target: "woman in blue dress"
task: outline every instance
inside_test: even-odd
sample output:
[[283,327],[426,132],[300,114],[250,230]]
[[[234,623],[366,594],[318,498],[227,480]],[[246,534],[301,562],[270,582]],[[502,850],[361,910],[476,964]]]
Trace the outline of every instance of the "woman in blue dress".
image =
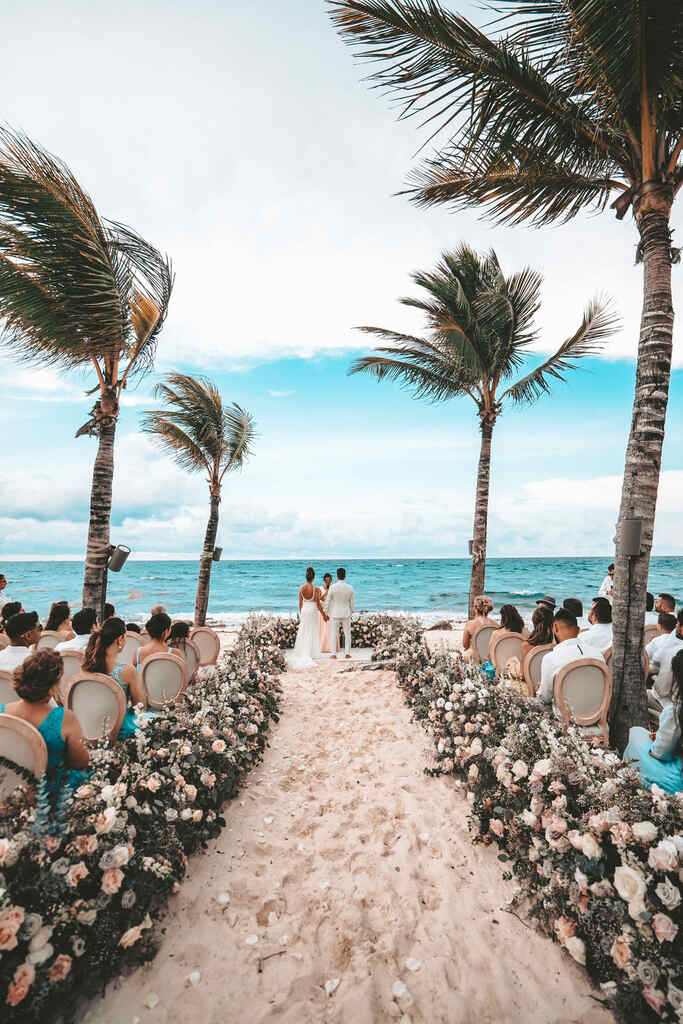
[[147,696],[140,678],[133,664],[118,664],[118,659],[125,643],[126,626],[122,619],[113,617],[106,620],[99,630],[92,633],[85,653],[82,667],[84,671],[105,674],[114,679],[123,690],[127,701],[127,709],[118,737],[124,739],[134,737],[136,730],[136,715],[132,708],[139,704],[146,706]]
[[683,790],[683,750],[681,726],[681,718],[683,682],[683,649],[674,656],[672,663],[672,676],[671,703],[666,704],[660,714],[659,725],[654,741],[644,727],[636,726],[630,728],[629,741],[622,759],[634,762],[633,766],[639,769],[643,786],[648,789],[654,784],[671,794]]
[[43,649],[28,657],[14,672],[14,686],[19,700],[0,705],[0,711],[27,721],[39,731],[45,741],[48,753],[47,776],[49,787],[53,790],[66,784],[75,788],[85,780],[89,757],[80,723],[73,712],[56,704],[54,699],[64,668],[61,656],[57,651]]

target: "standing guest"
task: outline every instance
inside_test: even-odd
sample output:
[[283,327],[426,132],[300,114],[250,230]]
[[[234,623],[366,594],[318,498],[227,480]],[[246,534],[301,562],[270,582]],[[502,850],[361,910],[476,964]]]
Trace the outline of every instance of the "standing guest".
[[104,606],[103,613],[103,617],[105,621],[110,618],[115,617],[115,608],[113,604],[107,602]]
[[96,612],[91,608],[84,608],[74,614],[72,621],[72,626],[75,634],[73,638],[69,640],[63,641],[56,645],[56,650],[61,652],[71,650],[85,652],[89,641],[90,635],[96,626],[97,620]]
[[150,640],[144,645],[138,648],[135,655],[134,666],[139,672],[147,658],[155,654],[164,653],[169,653],[180,658],[184,661],[182,654],[168,644],[172,625],[170,617],[164,612],[160,612],[151,616],[145,627]]
[[18,613],[8,619],[6,626],[6,631],[11,643],[0,652],[0,670],[13,671],[27,659],[31,653],[30,648],[37,643],[41,633],[41,629],[37,611]]
[[612,614],[612,607],[609,600],[604,597],[596,597],[593,602],[588,618],[591,626],[581,634],[581,642],[598,649],[604,654],[613,645]]
[[522,643],[522,661],[533,647],[540,646],[551,645],[554,639],[553,632],[553,612],[546,606],[538,604],[531,618],[532,630],[527,639]]
[[675,615],[676,607],[676,600],[673,595],[666,593],[659,594],[655,603],[655,611],[659,614],[662,612],[667,612]]
[[623,756],[624,761],[630,761],[640,772],[642,785],[649,790],[653,784],[670,793],[676,793],[683,790],[683,752],[681,740],[681,723],[683,680],[683,650],[679,650],[674,656],[671,663],[672,677],[671,698],[660,714],[659,725],[655,738],[651,740],[648,729],[638,726],[630,727],[629,740]]
[[658,624],[658,613],[654,610],[655,602],[654,594],[647,592],[646,597],[646,602],[645,625],[654,625]]
[[166,608],[162,605],[156,605],[151,608],[150,615],[152,616],[158,614],[167,614]]
[[[331,653],[329,616],[327,619],[322,613],[319,613],[319,625],[320,647],[321,653]],[[326,573],[323,578],[323,586],[320,592],[320,600],[322,606],[327,599],[332,582],[332,574]],[[338,647],[335,646],[335,654]]]
[[7,603],[11,603],[12,601],[11,597],[7,594],[5,592],[7,584],[7,580],[4,574],[0,573],[0,610],[2,610]]
[[123,620],[112,616],[91,634],[83,661],[83,671],[88,672],[100,673],[111,676],[123,690],[127,700],[127,710],[118,737],[125,739],[134,736],[137,729],[133,707],[139,704],[146,705],[146,693],[133,664],[118,664],[118,658],[124,646],[126,629]]
[[493,610],[493,602],[488,596],[480,595],[475,598],[473,604],[474,617],[466,623],[463,633],[463,649],[468,651],[471,647],[473,633],[477,627],[487,625],[497,628],[500,624],[495,620],[490,618],[490,614]]
[[613,586],[615,570],[615,563],[610,563],[607,574],[603,580],[599,590],[599,596],[608,599],[611,604],[613,597]]
[[658,712],[671,701],[672,674],[671,668],[673,656],[683,647],[683,608],[677,617],[666,612],[659,614],[658,633],[645,648],[650,660],[650,665],[655,674],[652,688],[648,689],[648,706]]
[[[75,788],[85,780],[83,770],[88,767],[89,757],[81,726],[74,712],[56,704],[54,700],[64,668],[62,658],[55,650],[41,650],[26,658],[23,663],[14,670],[14,685],[19,700],[0,705],[0,712],[23,719],[36,728],[42,735],[48,750],[47,778],[49,789],[54,790],[65,784]],[[73,769],[65,780],[62,773],[69,769]]]
[[564,608],[560,608],[554,617],[553,630],[556,642],[554,649],[546,654],[541,667],[541,682],[536,697],[543,703],[553,705],[556,716],[561,717],[561,711],[554,706],[554,687],[555,677],[562,667],[575,660],[591,658],[604,662],[602,651],[585,643],[580,635],[576,618]]
[[126,624],[126,628],[127,632],[133,632],[139,634],[141,633],[141,627],[136,623],[130,622]]
[[67,601],[62,600],[52,603],[45,627],[46,631],[58,632],[62,637],[65,642],[74,638],[75,634],[72,628],[71,615],[69,605]]

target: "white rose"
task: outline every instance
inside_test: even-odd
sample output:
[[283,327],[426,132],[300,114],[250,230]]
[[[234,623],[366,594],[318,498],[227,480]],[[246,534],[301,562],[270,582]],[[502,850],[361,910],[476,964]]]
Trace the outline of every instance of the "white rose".
[[666,908],[672,910],[679,906],[681,899],[680,890],[667,878],[656,886],[655,890],[656,894]]
[[5,867],[12,867],[17,861],[19,852],[12,840],[5,838],[0,838],[0,866]]
[[479,755],[482,753],[483,747],[481,740],[477,737],[475,737],[470,746],[470,750],[473,755]]
[[468,777],[473,780],[475,780],[478,778],[479,772],[478,766],[474,764],[469,767],[468,773]]
[[631,867],[621,865],[615,869],[614,878],[614,885],[620,897],[628,904],[644,902],[644,898],[646,891],[646,884],[642,873]]
[[645,843],[650,843],[654,841],[657,835],[657,828],[652,822],[646,821],[637,822],[632,825],[632,832],[636,838]]
[[115,862],[114,866],[119,868],[129,863],[130,855],[127,846],[119,845],[112,850],[113,857]]
[[581,838],[581,849],[585,856],[591,859],[599,859],[602,854],[602,848],[592,834],[586,833]]
[[536,796],[531,799],[530,804],[530,809],[535,815],[540,815],[544,808],[544,803],[540,797],[536,797]]
[[117,794],[117,789],[115,785],[107,785],[102,788],[100,796],[108,804],[112,803],[115,798]]
[[565,941],[564,945],[571,956],[580,964],[585,965],[586,963],[586,951],[584,942],[576,936],[572,936]]
[[519,780],[528,776],[529,772],[528,766],[523,760],[516,760],[512,766],[512,772],[515,778]]
[[537,816],[530,811],[525,809],[521,814],[522,822],[529,827],[535,826],[538,820]]
[[53,928],[47,925],[43,925],[36,933],[30,943],[29,949],[32,953],[40,949],[46,945],[51,937],[53,932]]
[[551,761],[548,757],[544,759],[541,759],[535,763],[533,771],[537,776],[544,777],[551,771]]

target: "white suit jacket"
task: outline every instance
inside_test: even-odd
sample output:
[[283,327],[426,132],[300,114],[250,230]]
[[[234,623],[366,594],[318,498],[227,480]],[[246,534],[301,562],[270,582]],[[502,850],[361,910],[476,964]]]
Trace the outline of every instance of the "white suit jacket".
[[339,619],[350,618],[354,611],[355,605],[355,599],[354,590],[352,586],[344,581],[338,581],[330,587],[325,605],[325,610],[331,619]]

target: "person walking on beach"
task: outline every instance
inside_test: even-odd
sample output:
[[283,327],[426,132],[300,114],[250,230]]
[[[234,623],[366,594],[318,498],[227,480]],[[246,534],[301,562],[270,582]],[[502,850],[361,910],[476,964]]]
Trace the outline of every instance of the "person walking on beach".
[[[330,644],[336,646],[340,627],[343,628],[345,659],[351,659],[351,617],[355,608],[355,596],[353,587],[346,582],[346,568],[338,568],[337,573],[337,582],[330,587],[325,607],[330,620]],[[336,654],[333,650],[332,659],[336,659]]]

